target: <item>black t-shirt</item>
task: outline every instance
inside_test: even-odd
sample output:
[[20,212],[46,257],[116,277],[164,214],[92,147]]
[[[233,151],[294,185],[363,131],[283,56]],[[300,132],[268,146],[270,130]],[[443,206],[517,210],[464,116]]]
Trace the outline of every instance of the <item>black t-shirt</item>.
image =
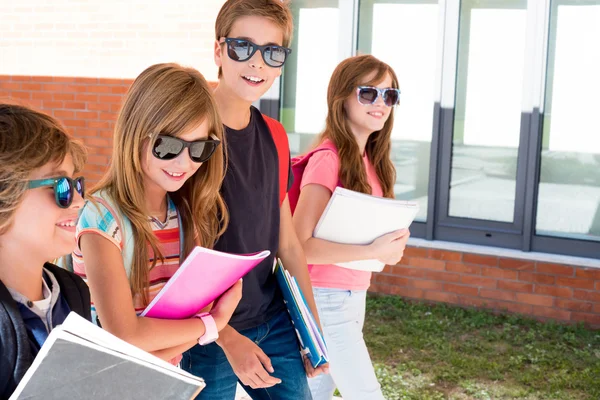
[[[272,273],[273,262],[278,250],[280,222],[279,187],[279,171],[277,150],[270,131],[259,110],[251,106],[251,116],[249,125],[240,131],[224,127],[227,141],[228,165],[221,191],[230,214],[230,220],[228,228],[215,245],[215,250],[241,254],[269,250],[272,254],[243,278],[243,297],[229,323],[238,331],[255,327],[267,321],[284,308],[283,299],[275,277]],[[290,168],[288,172],[288,190],[293,179]]]

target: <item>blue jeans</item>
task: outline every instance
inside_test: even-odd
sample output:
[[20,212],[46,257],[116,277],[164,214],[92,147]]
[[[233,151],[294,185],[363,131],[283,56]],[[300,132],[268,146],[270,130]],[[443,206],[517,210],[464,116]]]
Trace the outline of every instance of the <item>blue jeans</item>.
[[[275,372],[271,375],[281,379],[281,383],[269,388],[255,389],[242,385],[251,398],[255,400],[285,399],[312,400],[304,367],[302,361],[296,334],[287,311],[284,310],[265,323],[257,327],[238,332],[253,341],[263,350],[270,359]],[[206,386],[195,399],[224,400],[234,400],[238,380],[222,349],[215,343],[204,346],[195,346],[183,354],[181,365],[183,369],[205,380]]]
[[366,291],[355,291],[314,287],[313,289],[327,347],[330,363],[330,374],[326,375],[322,374],[314,378],[309,378],[309,385],[314,400],[331,400],[337,386],[344,400],[384,400],[380,385],[377,380],[367,348],[362,333],[364,323],[366,306]]

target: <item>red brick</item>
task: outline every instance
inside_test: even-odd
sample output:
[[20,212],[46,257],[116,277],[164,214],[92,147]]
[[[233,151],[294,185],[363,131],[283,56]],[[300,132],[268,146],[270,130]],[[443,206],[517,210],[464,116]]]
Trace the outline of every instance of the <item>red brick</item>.
[[523,304],[506,302],[498,301],[495,305],[497,310],[505,310],[510,312],[522,314],[527,315],[532,315],[532,306],[527,304]]
[[90,120],[92,121],[87,121],[87,127],[89,128],[102,129],[106,129],[110,128],[110,123],[106,121],[100,121]]
[[[386,264],[381,272],[381,273],[386,274],[392,274],[392,266]],[[89,123],[88,126],[89,128]]]
[[577,268],[575,274],[577,277],[589,279],[594,280],[600,280],[600,269],[596,269],[588,268],[589,269]]
[[0,88],[10,90],[20,90],[21,88],[21,83],[15,82],[0,82]]
[[111,104],[111,112],[116,113],[118,113],[119,112],[121,108],[121,104],[119,104],[115,103]]
[[12,75],[11,78],[12,81],[31,81],[32,76],[30,76]]
[[32,95],[32,99],[41,100],[52,100],[53,98],[53,94],[48,92],[34,92],[30,95]]
[[521,293],[516,293],[516,300],[521,303],[536,305],[551,307],[554,303],[554,298],[550,296],[537,295],[533,294]]
[[71,77],[52,77],[52,82],[69,83],[73,83],[75,82],[75,78]]
[[570,318],[574,321],[581,321],[595,327],[600,325],[600,315],[595,314],[581,313],[577,312],[573,312]]
[[402,277],[391,275],[383,275],[381,274],[377,276],[377,282],[380,283],[391,285],[403,286],[407,286],[408,280],[408,279]]
[[128,91],[129,87],[127,86],[112,86],[111,89],[111,93],[118,94],[124,94]]
[[74,111],[64,110],[54,110],[53,112],[53,116],[60,119],[71,119],[75,118],[75,113]]
[[396,295],[399,296],[411,298],[422,299],[424,294],[423,290],[419,289],[403,287],[399,286],[391,286],[390,289],[390,294]]
[[116,120],[117,115],[116,113],[112,113],[100,112],[99,117],[100,120],[105,120],[112,121]]
[[600,304],[594,304],[593,311],[595,313],[596,313],[600,314]]
[[112,90],[110,86],[104,85],[88,85],[86,88],[86,92],[91,93],[112,93]]
[[23,99],[31,99],[31,93],[29,92],[23,92],[13,91],[10,95],[10,97],[14,98]]
[[595,285],[595,290],[600,291],[600,282],[596,282]]
[[80,77],[76,77],[74,80],[74,82],[84,84],[97,84],[98,82],[98,78]]
[[48,82],[52,82],[52,77],[46,76],[32,76],[31,79],[31,81],[36,82],[42,82],[46,83]]
[[518,274],[516,271],[508,270],[501,269],[497,267],[482,267],[481,272],[483,276],[488,276],[502,279],[515,280],[517,279]]
[[464,295],[471,296],[477,296],[479,291],[479,289],[475,287],[461,285],[451,284],[444,284],[444,289],[445,291]]
[[404,255],[410,257],[414,257],[427,258],[428,256],[428,249],[426,248],[408,246],[408,247],[405,248]]
[[463,262],[466,263],[477,264],[481,265],[494,266],[498,266],[498,257],[492,256],[483,255],[466,253],[463,256]]
[[65,89],[66,92],[70,92],[77,93],[87,92],[86,86],[82,85],[72,84],[74,85],[67,85]]
[[127,80],[116,78],[102,78],[100,79],[99,79],[98,83],[104,85],[127,85]]
[[65,102],[65,108],[69,109],[84,110],[86,109],[86,103],[82,102],[66,101]]
[[122,99],[122,98],[123,97],[114,95],[112,96],[108,96],[100,95],[98,100],[100,104],[101,103],[121,103]]
[[109,112],[110,110],[110,104],[104,103],[94,102],[91,102],[87,103],[87,109],[90,110],[100,111]]
[[428,257],[430,258],[448,261],[461,261],[462,257],[462,253],[435,249],[430,249],[428,252]]
[[35,91],[41,91],[42,89],[42,84],[38,83],[23,83],[21,84],[21,88],[22,90]]
[[411,266],[429,269],[441,270],[445,270],[445,263],[446,262],[437,260],[422,258],[410,258],[409,262]]
[[569,311],[546,307],[534,306],[532,311],[534,315],[546,318],[557,320],[569,321],[571,317],[571,312]]
[[476,265],[469,265],[457,262],[446,262],[446,270],[452,272],[464,273],[468,274],[479,275],[481,271],[481,267]]
[[49,92],[53,92],[56,94],[64,93],[66,90],[66,85],[62,84],[54,83],[46,83],[42,85],[44,91]]
[[426,271],[426,278],[434,280],[450,282],[459,282],[460,280],[460,275],[458,274],[450,273],[442,271],[436,271],[428,270],[430,271]]
[[474,276],[463,275],[461,278],[461,283],[479,287],[492,288],[496,288],[497,284],[497,280],[489,278]]
[[94,102],[94,103],[98,101],[98,95],[94,94],[83,93],[79,93],[74,96],[74,100],[77,101],[90,102]]
[[511,291],[518,292],[533,293],[533,284],[528,283],[505,281],[500,280],[497,285],[498,289],[506,290]]
[[513,301],[517,298],[514,292],[495,290],[483,289],[483,287],[480,291],[479,295],[480,297],[509,301]]
[[101,137],[105,138],[112,139],[114,135],[114,132],[111,130],[101,130],[103,131],[99,131],[98,135]]
[[591,303],[573,300],[569,300],[556,298],[555,301],[555,306],[559,308],[575,311],[590,312],[593,308],[593,304]]
[[70,93],[54,93],[53,96],[54,100],[65,101],[71,101],[75,98],[74,94]]
[[408,283],[406,286],[412,287],[420,289],[431,290],[435,290],[442,291],[443,289],[444,284],[441,282],[432,281],[428,280],[418,280],[410,279],[409,281],[408,279]]
[[560,264],[544,263],[538,262],[536,265],[536,270],[540,273],[544,273],[556,275],[573,276],[574,271],[573,267],[568,266]]
[[582,300],[591,301],[596,303],[600,303],[600,292],[592,291],[588,291],[577,289],[576,289],[573,296],[574,298]]
[[573,294],[573,290],[570,288],[551,286],[535,285],[534,292],[537,294],[548,295],[556,297],[571,298]]
[[104,156],[94,155],[89,155],[87,161],[87,162],[91,164],[95,164],[106,165],[108,162],[108,157]]
[[499,266],[502,268],[517,270],[522,271],[533,271],[535,268],[535,263],[534,261],[518,259],[500,258],[499,262]]
[[42,104],[45,109],[59,109],[63,108],[63,103],[62,101],[58,101],[44,100]]
[[65,126],[68,127],[85,127],[85,121],[83,120],[76,120],[68,119],[70,120],[65,120],[63,121]]
[[428,291],[424,292],[424,298],[432,301],[448,303],[457,304],[459,303],[459,299],[457,295],[452,293],[445,293],[434,291]]
[[94,111],[78,111],[76,114],[76,118],[81,119],[96,119],[98,115],[98,113]]
[[533,273],[529,272],[519,272],[518,279],[521,281],[537,283],[546,284],[550,285],[555,283],[555,277],[550,275],[546,275]]
[[408,266],[412,265],[410,263],[411,258],[409,257],[403,256],[399,262],[395,265],[404,265]]
[[556,286],[564,286],[576,288],[587,289],[594,289],[594,281],[587,279],[569,278],[563,277],[556,277]]
[[398,266],[394,266],[392,269],[394,274],[396,275],[413,277],[424,278],[426,277],[426,273],[423,269],[417,268]]

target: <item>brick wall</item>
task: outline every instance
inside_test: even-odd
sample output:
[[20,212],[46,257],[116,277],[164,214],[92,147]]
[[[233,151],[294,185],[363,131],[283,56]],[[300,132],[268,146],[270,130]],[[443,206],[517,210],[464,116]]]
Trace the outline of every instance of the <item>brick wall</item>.
[[505,311],[529,315],[542,319],[551,319],[569,322],[583,322],[591,326],[600,327],[600,269],[588,268],[490,256],[413,247],[407,249],[399,265],[386,267],[383,271],[375,276],[371,290],[382,293],[400,295],[408,298],[453,304],[469,307],[481,307],[503,312]]
[[[501,312],[505,311],[530,315],[543,319],[551,319],[568,322],[584,322],[591,326],[600,326],[600,269],[595,269],[465,253],[411,247],[406,250],[404,257],[399,265],[386,267],[382,273],[376,274],[371,290],[377,292],[398,295],[413,299],[454,304],[467,307],[482,307]],[[132,80],[114,79],[80,78],[0,75],[0,100],[5,99],[34,107],[60,120],[72,134],[81,139],[89,148],[89,159],[84,174],[91,185],[97,181],[107,166],[112,150],[112,132],[121,101]]]

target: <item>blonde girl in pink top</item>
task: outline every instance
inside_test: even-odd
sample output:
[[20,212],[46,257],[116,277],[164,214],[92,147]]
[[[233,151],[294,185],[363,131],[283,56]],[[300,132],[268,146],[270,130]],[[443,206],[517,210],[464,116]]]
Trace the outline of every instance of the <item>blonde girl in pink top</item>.
[[365,312],[366,292],[370,284],[371,273],[343,268],[332,264],[359,260],[376,259],[391,265],[399,262],[410,234],[408,230],[402,230],[382,236],[369,245],[342,245],[312,237],[312,233],[336,186],[364,193],[390,198],[394,197],[395,170],[390,158],[394,106],[399,103],[399,86],[395,73],[388,65],[369,55],[351,57],[340,63],[333,73],[327,94],[328,112],[325,129],[318,141],[320,151],[313,152],[306,164],[302,177],[296,176],[300,181],[300,192],[294,215],[294,225],[307,257],[317,306],[330,356],[330,374],[308,379],[314,400],[332,399],[336,386],[345,400],[384,399],[371,362],[362,334]]

